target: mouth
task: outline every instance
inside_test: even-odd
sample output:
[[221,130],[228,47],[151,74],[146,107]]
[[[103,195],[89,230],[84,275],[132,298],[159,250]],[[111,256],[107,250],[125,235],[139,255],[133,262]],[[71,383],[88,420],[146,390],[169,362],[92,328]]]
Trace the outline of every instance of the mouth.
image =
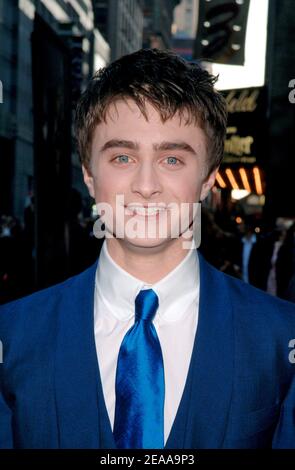
[[163,205],[149,205],[145,206],[141,205],[132,205],[124,206],[125,208],[125,213],[126,215],[146,217],[155,217],[166,212],[167,208],[167,207],[162,204]]

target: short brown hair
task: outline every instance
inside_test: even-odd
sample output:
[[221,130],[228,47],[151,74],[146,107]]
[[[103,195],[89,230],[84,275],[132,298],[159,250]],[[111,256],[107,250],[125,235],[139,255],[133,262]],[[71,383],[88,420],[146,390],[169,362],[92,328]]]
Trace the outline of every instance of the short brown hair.
[[94,129],[100,122],[105,121],[109,105],[120,99],[132,99],[138,106],[143,115],[147,118],[145,107],[146,102],[152,104],[159,113],[163,122],[171,118],[177,113],[189,123],[194,121],[203,129],[207,137],[207,148],[209,157],[208,166],[208,174],[219,165],[222,159],[227,117],[225,99],[213,88],[217,78],[206,71],[199,64],[186,61],[173,52],[154,49],[143,49],[136,52],[122,57],[97,72],[91,80],[87,88],[79,100],[76,111],[75,128],[79,154],[83,165],[89,168],[91,146]]

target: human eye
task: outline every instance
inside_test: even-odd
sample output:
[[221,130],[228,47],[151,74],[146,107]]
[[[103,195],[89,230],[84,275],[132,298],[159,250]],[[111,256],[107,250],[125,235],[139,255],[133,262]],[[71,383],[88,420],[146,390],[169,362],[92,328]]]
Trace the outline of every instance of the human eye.
[[125,164],[130,162],[130,157],[128,155],[122,154],[123,155],[119,155],[114,158],[114,160],[115,162],[121,164],[119,163]]
[[172,156],[170,156],[165,159],[167,162],[169,166],[178,166],[182,164],[182,161],[176,157]]

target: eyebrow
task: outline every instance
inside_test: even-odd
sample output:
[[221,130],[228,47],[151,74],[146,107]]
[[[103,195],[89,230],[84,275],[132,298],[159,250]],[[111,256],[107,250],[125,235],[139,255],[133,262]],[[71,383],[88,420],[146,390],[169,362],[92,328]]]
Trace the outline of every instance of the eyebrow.
[[158,150],[162,151],[167,150],[180,150],[185,151],[192,154],[197,155],[196,151],[187,143],[183,141],[180,141],[174,142],[165,141],[158,144],[154,144],[153,146],[154,150]]
[[138,150],[139,148],[139,144],[136,142],[131,141],[127,140],[115,139],[113,139],[106,142],[105,143],[100,149],[100,152],[103,152],[107,150],[107,149],[116,148],[126,148],[134,150]]
[[[152,144],[155,151],[180,150],[185,151],[194,155],[197,155],[197,152],[187,143],[183,141],[170,142],[168,141],[162,141],[164,142]],[[104,143],[104,145],[100,148],[100,152],[103,152],[109,149],[116,148],[127,148],[133,150],[139,150],[140,146],[138,142],[128,140],[116,139],[112,139]]]

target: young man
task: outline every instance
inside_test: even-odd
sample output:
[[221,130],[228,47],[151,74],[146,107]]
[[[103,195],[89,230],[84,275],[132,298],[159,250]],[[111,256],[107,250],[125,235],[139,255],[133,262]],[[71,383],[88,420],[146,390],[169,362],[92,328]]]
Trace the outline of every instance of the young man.
[[[295,385],[294,376],[295,306],[273,298],[212,268],[194,249],[191,227],[194,222],[194,205],[205,198],[213,184],[222,156],[226,122],[225,102],[213,87],[215,79],[196,64],[190,64],[170,52],[142,50],[118,60],[93,77],[78,106],[76,128],[85,182],[100,208],[103,203],[102,219],[105,223],[106,237],[97,263],[86,271],[63,283],[2,307],[0,319],[0,336],[3,346],[3,361],[1,365],[0,446],[19,448],[280,448],[295,447]],[[179,223],[184,212],[184,225]]]

